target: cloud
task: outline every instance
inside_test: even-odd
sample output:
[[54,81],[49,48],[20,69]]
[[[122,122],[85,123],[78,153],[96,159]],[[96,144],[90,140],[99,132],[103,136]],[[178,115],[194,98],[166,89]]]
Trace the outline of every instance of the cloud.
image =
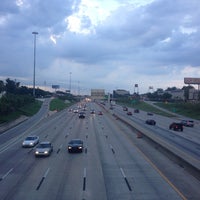
[[33,37],[32,32],[37,30],[36,67],[37,76],[36,79],[38,84],[43,84],[44,80],[48,83],[62,84],[66,88],[69,81],[69,73],[72,72],[72,76],[76,86],[79,81],[83,88],[99,87],[111,91],[117,87],[119,88],[132,90],[135,83],[139,84],[141,92],[146,92],[148,86],[155,85],[166,87],[166,84],[183,83],[183,79],[187,74],[191,74],[190,69],[194,69],[199,70],[200,56],[199,58],[200,44],[199,24],[200,10],[200,5],[198,0],[171,0],[167,1],[163,0],[145,0],[141,1],[135,0],[120,1],[114,0],[107,1],[89,0],[33,0],[9,0],[0,2],[0,20],[1,48],[0,71],[1,77],[15,77],[25,83],[32,84],[33,64]]

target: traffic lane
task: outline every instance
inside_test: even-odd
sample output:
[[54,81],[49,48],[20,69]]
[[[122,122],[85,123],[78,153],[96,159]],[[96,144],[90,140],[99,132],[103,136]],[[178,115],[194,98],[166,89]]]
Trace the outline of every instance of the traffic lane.
[[[181,132],[174,131],[172,130],[174,133],[178,134],[187,139],[195,142],[200,144],[200,128],[199,124],[195,124],[197,125],[194,125],[194,127],[189,127],[183,126],[183,131]],[[157,124],[157,126],[162,127],[160,128],[164,128],[168,130],[169,130],[169,125],[174,122],[176,122],[180,123],[181,120],[176,118],[170,118],[158,115],[154,115],[153,119],[156,120]]]
[[[155,126],[152,127],[152,126],[145,125],[148,129],[152,131],[153,133],[162,138],[166,141],[167,141],[171,144],[173,144],[178,147],[178,148],[184,152],[185,152],[193,157],[198,160],[200,159],[200,152],[199,143],[197,143],[193,141],[189,140],[186,138],[181,136],[181,134],[178,134],[173,131],[167,131],[159,127]],[[178,133],[180,133],[179,131]]]
[[[82,191],[82,186],[83,168],[81,164],[83,160],[83,155],[81,154],[73,155],[69,155],[66,149],[63,148],[58,154],[54,152],[49,158],[38,158],[37,161],[39,163],[38,167],[33,170],[30,177],[29,175],[23,184],[18,190],[15,194],[15,200],[22,199],[26,199],[28,194],[24,191],[29,191],[28,195],[28,199],[38,200],[49,199],[79,199]],[[45,165],[41,165],[43,161],[45,161]]]
[[[2,182],[10,187],[6,187],[9,188],[15,183],[20,182],[20,180],[18,176],[14,176],[20,172],[16,173],[18,165],[19,166],[21,172],[24,169],[24,173],[19,177],[23,178],[26,171],[24,168],[29,164],[29,168],[33,168],[34,163],[29,161],[29,159],[33,160],[32,159],[34,151],[34,148],[22,148],[21,146],[21,142],[18,142],[12,146],[12,148],[7,149],[7,150],[0,154],[1,162],[1,172],[0,170],[1,176],[1,178]],[[60,121],[59,119],[58,122],[58,127],[61,128],[57,133],[54,128],[50,127],[52,126],[46,126],[50,129],[48,130],[47,128],[49,135],[43,134],[42,138],[40,139],[52,141],[51,140],[56,137],[57,139],[56,135],[60,133],[62,128]],[[3,190],[2,195],[5,194],[8,190]],[[65,126],[68,124],[64,121]],[[54,124],[51,125],[54,127]],[[14,178],[14,179],[11,178],[15,177]]]
[[108,199],[107,197],[105,184],[104,180],[104,176],[103,172],[102,167],[100,156],[101,153],[98,147],[99,143],[98,139],[96,136],[96,132],[100,133],[99,132],[95,122],[96,121],[98,117],[96,115],[90,114],[89,113],[88,124],[87,128],[86,126],[85,135],[85,142],[84,149],[85,147],[84,154],[85,152],[84,167],[84,178],[85,184],[83,196],[83,200],[84,199],[94,200],[92,199],[100,200],[104,200]]
[[[125,134],[124,135],[124,136],[128,137],[129,141],[133,143],[134,146],[136,143],[139,149],[146,159],[146,160],[150,161],[150,164],[154,166],[154,167],[158,173],[162,174],[163,178],[167,179],[167,183],[169,179],[171,181],[169,182],[174,189],[178,188],[178,192],[179,191],[185,195],[187,199],[198,199],[198,198],[200,194],[198,187],[199,189],[199,183],[197,179],[191,175],[187,173],[183,167],[176,164],[161,153],[159,151],[155,145],[155,148],[145,140],[137,138],[137,134],[132,132],[132,130],[127,126],[123,127],[121,133]],[[123,123],[118,122],[118,125]]]
[[[133,144],[122,134],[120,132],[117,126],[114,126],[114,123],[110,123],[107,119],[105,122],[110,128],[108,134],[108,138],[109,142],[108,146],[112,146],[111,151],[112,149],[113,156],[118,166],[118,171],[121,171],[121,174],[123,177],[128,189],[132,191],[132,196],[140,198],[145,199],[145,198],[158,199],[182,199],[176,192],[160,175],[146,160],[143,156]],[[107,173],[108,176],[113,172],[112,167]]]
[[96,115],[96,119],[94,122],[95,131],[94,131],[96,138],[97,142],[97,146],[99,153],[99,157],[102,169],[105,184],[107,197],[106,199],[131,199],[132,197],[131,193],[128,188],[125,182],[119,167],[114,158],[112,148],[108,142],[108,131],[106,127],[104,125],[103,119],[105,116],[105,112],[103,116]]
[[[191,138],[185,137],[183,134],[183,132],[170,130],[167,127],[167,129],[160,126],[159,127],[158,120],[155,126],[151,126],[144,123],[142,119],[127,116],[124,114],[122,115],[136,122],[142,126],[146,127],[148,129],[153,131],[151,132],[155,134],[158,136],[163,138],[164,139],[180,148],[182,151],[190,153],[193,156],[198,159],[200,154],[200,152],[198,140],[194,140],[197,138],[193,138],[191,141]],[[154,117],[151,117],[151,119],[155,119],[155,115]],[[159,121],[161,117],[159,115]],[[185,134],[187,134],[186,132]]]
[[[42,168],[42,171],[40,171],[40,175],[36,178],[40,180],[38,186],[37,184],[37,188],[40,184],[40,181],[43,180],[42,184],[40,188],[39,186],[40,190],[43,186],[47,187],[43,183],[47,183],[47,180],[49,180],[51,176],[50,177],[52,171],[53,164],[57,162],[52,162],[52,164],[50,165],[39,167],[40,168]],[[113,172],[114,172],[113,176],[116,177],[116,182],[114,183],[115,187],[113,188],[117,188],[117,191],[109,193],[110,194],[119,194],[120,196],[119,192],[121,187],[118,186],[120,185],[119,182],[121,181],[123,187],[122,188],[124,187],[125,191],[127,190],[127,187],[124,181],[123,172],[122,170],[118,168],[114,168]],[[97,127],[99,131],[95,134],[99,136],[100,134],[104,139],[105,140],[107,137],[103,134],[105,133],[104,131],[105,127],[102,127],[102,120],[103,118],[99,116],[97,118],[98,125],[99,123],[99,129],[96,125],[93,127]],[[73,126],[78,128],[76,129],[78,130],[72,130],[72,137],[74,133],[75,138],[76,137],[80,135],[78,135],[81,129],[85,127],[83,119],[82,121],[77,121],[80,122],[80,125],[82,124],[82,128],[80,128],[80,126]],[[111,157],[113,152],[111,149],[109,144],[108,147],[108,152],[105,153],[106,155],[111,152]],[[87,172],[87,168],[83,167],[83,174],[88,174]],[[22,191],[24,190],[21,191],[21,186],[17,193],[18,194],[20,194],[20,190],[21,192],[25,193]],[[48,196],[47,191],[44,191],[44,196],[46,195]],[[52,183],[54,183],[54,176],[52,176]],[[109,181],[109,180],[113,181],[113,179],[108,179],[108,183]],[[43,193],[40,193],[42,194],[37,196],[43,196]],[[126,193],[126,195],[131,195],[128,193]],[[59,166],[58,168],[56,171],[60,170],[59,169]],[[36,173],[35,176],[34,175],[33,180],[36,176]],[[69,136],[69,140],[71,135],[71,133]],[[48,159],[44,159],[45,162]],[[89,189],[89,187],[87,191],[91,191]],[[60,136],[64,134],[59,134]],[[104,141],[104,146],[106,144]],[[99,144],[99,141],[96,143]],[[28,185],[28,183],[24,184],[27,185]],[[56,142],[58,141],[56,138]],[[103,145],[103,149],[105,149],[104,147]],[[110,164],[112,165],[112,161]],[[110,172],[111,174],[112,176],[112,172]],[[63,129],[62,129],[63,131],[65,130]],[[59,144],[56,145],[59,146]],[[110,159],[107,160],[110,161]],[[31,183],[33,183],[32,180]],[[113,189],[111,188],[110,188],[111,190]],[[72,194],[71,194],[72,196],[74,195]],[[39,164],[41,163],[40,161]],[[120,170],[120,175],[119,173]],[[108,176],[110,175],[109,173]],[[118,178],[121,177],[123,178]],[[54,184],[49,184],[52,185]],[[49,192],[49,187],[48,190]],[[33,195],[34,197],[34,192]]]
[[[23,184],[21,184],[15,192],[15,199],[22,199],[27,198],[25,191],[30,191],[29,195],[30,199],[42,199],[46,198],[51,199],[51,197],[59,197],[59,199],[66,199],[66,196],[72,198],[79,199],[77,192],[79,188],[80,188],[80,193],[82,193],[82,183],[80,187],[78,187],[78,183],[73,181],[74,179],[81,180],[80,183],[83,179],[84,169],[81,165],[82,161],[78,159],[76,162],[77,155],[70,155],[67,153],[67,149],[63,147],[60,151],[56,151],[48,158],[35,159],[38,164],[37,168],[33,169],[31,174],[27,177]],[[60,146],[59,141],[68,140],[75,137],[81,137],[80,132],[80,126],[82,127],[81,130],[83,129],[84,125],[83,121],[79,121],[77,125],[73,127],[70,134],[67,138],[63,137],[65,130],[57,136],[61,139],[56,139],[57,146]],[[35,185],[37,181],[38,183],[36,188],[37,192],[34,189],[33,184]],[[77,170],[81,172],[82,177],[77,174]],[[63,154],[62,158],[54,159],[61,155]],[[67,179],[66,174],[64,174],[68,172],[69,174]],[[73,192],[73,188],[76,188],[76,191]],[[70,193],[65,194],[69,189]],[[68,159],[66,161],[66,153]],[[69,165],[71,162],[71,170]],[[59,177],[58,172],[61,172]],[[56,182],[61,183],[56,185]],[[63,166],[65,166],[63,170]]]
[[[66,144],[66,149],[65,156],[72,158],[70,162],[71,168],[67,177],[59,190],[58,195],[59,199],[97,199],[101,200],[106,199],[105,194],[105,190],[102,173],[101,166],[97,163],[99,162],[97,150],[94,144],[94,138],[95,139],[92,135],[94,136],[93,131],[90,120],[91,120],[90,115],[86,115],[86,119],[81,119],[77,118],[76,124],[71,131],[67,139],[68,143],[72,139],[79,138],[84,141],[84,148],[83,153],[68,153]],[[82,160],[76,160],[81,156]],[[93,144],[95,147],[93,149]]]
[[0,191],[0,199],[14,199],[15,193],[17,189],[21,186],[26,178],[31,172],[31,170],[35,168],[37,164],[34,159],[34,158],[31,153],[23,152],[25,153],[20,155],[18,152],[17,156],[10,158],[9,162],[5,162],[7,163],[1,167],[1,172]]
[[0,145],[4,144],[7,141],[21,134],[28,129],[34,125],[47,115],[48,109],[49,99],[48,99],[44,101],[38,113],[28,119],[22,123],[6,131],[1,134],[0,135]]
[[[134,110],[133,108],[129,108],[130,111],[132,111],[133,115],[131,116],[127,116],[127,117],[135,119],[137,122],[137,118],[138,119],[144,122],[144,124],[147,119],[153,119],[156,121],[156,125],[162,128],[169,130],[169,125],[173,122],[179,122],[182,120],[178,117],[171,118],[160,115],[154,114],[150,116],[151,115],[147,115],[147,112],[141,111],[139,112],[141,113],[135,113],[133,112]],[[197,123],[193,126],[195,127],[184,127],[184,131],[181,133],[182,137],[184,137],[192,141],[194,141],[200,143],[200,128],[198,123]],[[116,112],[118,113],[116,114],[121,114],[124,116],[128,115],[126,114],[127,112],[122,110],[122,108],[118,107],[116,107],[118,108],[113,110]]]
[[[34,192],[31,194],[30,192],[30,197],[31,199],[33,194],[33,200],[35,196],[34,191],[35,188],[33,187],[39,187],[41,182],[45,176],[45,179],[51,170],[53,163],[56,163],[56,161],[50,161],[58,154],[54,153],[49,157],[45,158],[35,158],[35,163],[37,163],[37,167],[33,167],[31,173],[26,176],[27,177],[23,179],[26,180],[23,182],[18,181],[19,184],[16,185],[16,187],[12,188],[15,192],[11,194],[6,194],[8,195],[10,199],[25,199],[27,198],[27,194],[26,191],[30,191]],[[54,130],[50,129],[49,130],[50,133],[52,130],[52,134],[54,134]],[[32,158],[34,157],[34,154],[32,153],[33,154],[29,156]],[[23,169],[23,164],[21,164],[21,168]],[[23,173],[22,172],[21,177],[24,177]],[[13,174],[10,174],[13,176],[8,176],[10,177],[14,177]],[[4,180],[8,182],[9,182],[9,179]],[[61,124],[59,123],[59,121],[57,125]],[[64,134],[60,134],[58,135],[62,135]],[[54,186],[53,183],[52,186]],[[48,191],[45,192],[48,193]],[[24,162],[26,161],[25,159]],[[36,198],[37,199],[40,197]]]
[[[44,137],[46,138],[48,135],[48,128],[51,127],[52,129],[56,129],[56,126],[54,125],[56,121],[60,121],[59,128],[60,124],[66,123],[67,118],[65,112],[60,112],[62,113],[52,115],[51,117],[45,118],[39,123],[34,125],[34,124],[23,132],[22,128],[21,130],[16,136],[11,139],[10,137],[9,139],[9,135],[5,134],[6,142],[0,145],[0,153],[2,153],[10,148],[16,143],[22,142],[28,135],[36,135],[40,137],[40,141]],[[71,115],[70,118],[67,120],[71,120]]]

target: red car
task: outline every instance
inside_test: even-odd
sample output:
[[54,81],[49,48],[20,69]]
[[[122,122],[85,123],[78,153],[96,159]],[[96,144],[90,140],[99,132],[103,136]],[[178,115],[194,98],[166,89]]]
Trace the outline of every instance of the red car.
[[174,122],[171,124],[170,123],[169,129],[173,129],[175,131],[183,131],[183,124]]
[[127,115],[132,115],[132,112],[130,110],[128,113],[127,111]]
[[99,110],[98,115],[102,115],[104,114],[100,111]]

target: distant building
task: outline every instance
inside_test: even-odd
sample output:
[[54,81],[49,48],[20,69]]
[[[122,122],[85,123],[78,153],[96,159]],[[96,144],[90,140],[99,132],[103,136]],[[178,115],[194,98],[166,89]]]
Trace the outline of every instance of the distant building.
[[96,99],[101,100],[105,99],[105,90],[103,89],[91,89],[91,97],[93,100]]
[[118,90],[114,90],[113,93],[113,98],[125,97],[130,96],[130,92],[122,89],[116,89]]
[[192,89],[189,89],[189,100],[198,100],[199,98],[199,91],[194,88],[190,88]]
[[184,94],[184,90],[180,89],[175,89],[177,90],[169,90],[171,91],[166,90],[163,92],[171,94],[173,96],[171,98],[175,100],[184,100],[185,99]]

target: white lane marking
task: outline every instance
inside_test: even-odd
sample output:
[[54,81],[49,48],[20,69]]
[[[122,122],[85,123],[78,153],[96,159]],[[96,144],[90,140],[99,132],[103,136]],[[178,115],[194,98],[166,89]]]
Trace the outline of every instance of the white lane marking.
[[13,170],[13,168],[11,168],[7,173],[0,178],[0,180],[2,180],[6,178]]
[[122,168],[120,168],[120,170],[124,178],[126,178],[126,176]]
[[50,168],[48,168],[45,173],[43,177],[46,178],[50,170]]

